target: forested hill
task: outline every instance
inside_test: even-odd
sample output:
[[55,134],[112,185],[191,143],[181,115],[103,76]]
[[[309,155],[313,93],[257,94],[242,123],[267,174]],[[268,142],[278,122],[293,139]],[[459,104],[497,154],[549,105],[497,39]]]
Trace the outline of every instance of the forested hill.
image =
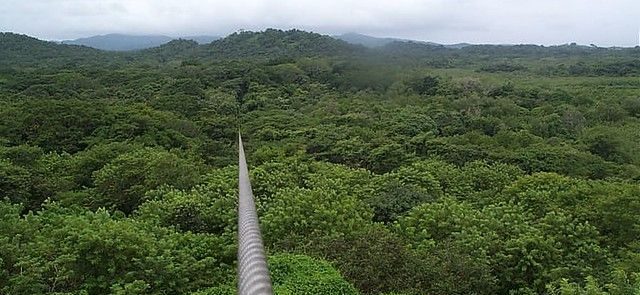
[[276,294],[635,294],[640,287],[640,144],[640,48],[610,49],[575,46],[468,46],[460,49],[407,42],[395,42],[371,49],[301,30],[240,32],[206,45],[183,39],[138,52],[110,52],[43,41],[5,32],[0,37],[0,294],[235,294],[237,164],[236,143],[238,129],[242,132]]
[[64,45],[53,42],[43,41],[29,36],[11,33],[4,33],[0,32],[0,64],[5,69],[12,66],[27,67],[37,67],[50,66],[54,67],[67,66],[82,66],[88,64],[94,64],[99,61],[104,62],[111,61],[112,56],[105,53],[99,50],[82,46],[72,45]]
[[53,42],[44,41],[25,35],[6,32],[0,32],[0,53],[2,53],[2,58],[6,60],[17,59],[15,58],[37,60],[40,55],[48,57],[60,56],[70,58],[70,53],[81,54],[85,52],[97,52],[99,51],[80,46],[68,45],[63,45]]
[[152,47],[156,47],[169,42],[174,38],[162,35],[135,35],[113,34],[107,34],[72,40],[67,40],[60,42],[64,44],[81,45],[98,49],[116,51],[138,50]]
[[364,47],[349,44],[341,40],[337,40],[328,36],[297,30],[284,31],[271,29],[261,32],[242,32],[232,34],[225,38],[213,42],[206,47],[214,57],[221,56],[243,58],[250,58],[258,56],[265,58],[312,56],[331,56],[348,54],[364,51]]
[[194,36],[185,36],[177,38],[161,35],[136,35],[114,34],[108,34],[106,35],[98,35],[85,38],[81,38],[73,40],[65,40],[60,42],[64,44],[82,45],[98,49],[112,51],[129,51],[138,50],[155,47],[165,44],[175,39],[179,39],[192,40],[200,44],[210,43],[220,38],[221,37],[204,35]]
[[[632,48],[604,48],[573,45],[552,46],[522,45],[471,45],[460,48],[408,41],[394,41],[375,48],[365,48],[359,45],[353,45],[330,37],[298,30],[285,31],[269,29],[263,32],[254,32],[246,31],[235,33],[207,44],[200,44],[191,40],[177,39],[157,47],[135,52],[120,53],[95,50],[88,47],[65,45],[39,40],[28,36],[9,33],[0,33],[0,52],[4,58],[0,62],[10,66],[14,63],[24,66],[37,66],[36,61],[56,67],[63,63],[80,66],[88,64],[95,65],[96,61],[106,64],[120,64],[124,62],[160,62],[203,61],[239,59],[268,60],[307,57],[351,56],[353,60],[367,59],[367,63],[386,64],[390,66],[401,64],[406,66],[418,63],[437,68],[476,68],[487,72],[534,71],[540,74],[568,76],[627,76],[640,74],[640,47]],[[541,58],[545,58],[545,63],[537,63]]]
[[277,59],[297,58],[301,57],[340,56],[366,53],[363,47],[348,44],[344,41],[336,40],[328,36],[296,30],[285,31],[270,29],[263,32],[251,32],[247,31],[231,34],[225,38],[214,41],[208,44],[200,45],[193,41],[187,40],[175,40],[156,48],[144,50],[138,56],[143,59],[150,56],[159,57],[162,61],[181,59],[217,60],[243,60],[266,61]]

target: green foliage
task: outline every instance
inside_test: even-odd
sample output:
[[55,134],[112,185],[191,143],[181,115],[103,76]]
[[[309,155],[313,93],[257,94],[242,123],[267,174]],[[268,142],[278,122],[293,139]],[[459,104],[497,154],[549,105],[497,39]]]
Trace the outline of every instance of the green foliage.
[[71,177],[63,174],[69,169],[68,155],[61,155],[54,153],[50,153],[44,154],[40,148],[24,145],[5,148],[0,146],[0,185],[2,188],[0,191],[0,196],[7,198],[16,203],[20,203],[24,205],[26,210],[36,209],[48,198],[54,198],[60,193],[70,189],[73,185]]
[[307,189],[294,188],[280,190],[274,197],[273,202],[261,217],[265,244],[285,249],[306,243],[313,243],[315,238],[324,237],[338,237],[354,231],[367,224],[372,217],[370,210],[357,199],[342,192],[327,188]]
[[415,285],[423,276],[413,272],[411,261],[416,258],[405,246],[402,239],[381,225],[375,225],[362,228],[343,236],[327,238],[316,244],[306,248],[305,251],[328,259],[338,270],[364,294],[375,294],[387,291],[413,289]]
[[242,132],[264,238],[271,255],[276,292],[283,294],[356,294],[394,294],[634,294],[638,292],[640,217],[640,172],[638,48],[610,49],[578,46],[482,45],[457,48],[398,41],[370,50],[315,33],[269,29],[262,32],[239,32],[204,46],[182,39],[148,50],[115,53],[53,43],[10,33],[0,33],[0,178],[0,294],[233,294],[236,239],[237,133]]
[[633,242],[638,233],[638,215],[636,210],[640,205],[636,197],[640,187],[630,184],[610,182],[577,180],[555,174],[541,173],[521,178],[506,189],[503,197],[505,201],[515,202],[523,206],[526,210],[539,217],[543,216],[548,212],[553,210],[560,211],[575,215],[595,226],[600,233],[607,238],[603,242],[618,248]]
[[435,95],[438,90],[439,81],[438,77],[428,76],[415,80],[410,83],[410,87],[417,93],[423,95]]
[[586,278],[584,286],[578,283],[570,282],[565,279],[547,286],[547,290],[549,294],[570,295],[617,295],[638,294],[640,291],[640,284],[638,281],[638,274],[633,274],[629,277],[624,271],[616,270],[612,274],[613,282],[606,284],[602,284],[598,282],[598,280],[590,276]]
[[445,198],[439,202],[424,204],[414,208],[406,216],[399,220],[396,226],[400,233],[408,238],[416,248],[428,248],[432,246],[435,241],[445,240],[456,234],[461,232],[478,224],[481,218],[478,212],[468,205],[449,198]]
[[634,140],[630,139],[636,131],[629,130],[625,128],[600,126],[600,127],[587,130],[583,138],[588,150],[592,153],[608,161],[619,163],[636,163],[640,161],[634,151],[635,149],[635,144]]
[[437,199],[439,195],[433,195],[428,192],[409,185],[405,185],[398,181],[391,179],[383,182],[376,190],[373,197],[366,201],[374,209],[374,221],[387,222],[393,221],[405,212],[418,205],[427,202],[431,202]]
[[352,295],[359,294],[354,287],[343,279],[340,274],[329,263],[312,259],[312,258],[300,255],[285,255],[273,256],[269,258],[269,269],[273,276],[274,290],[276,294],[316,294],[320,295],[325,294],[338,294]]
[[[283,254],[268,257],[269,268],[272,280],[274,294],[281,295],[291,295],[295,294],[312,295],[337,294],[354,295],[359,294],[355,288],[341,277],[340,273],[333,268],[329,263],[303,255]],[[195,295],[229,295],[238,293],[235,286],[222,286],[208,289],[190,294]]]
[[196,233],[209,233],[219,235],[225,235],[233,240],[237,219],[235,212],[237,189],[229,187],[229,183],[235,183],[237,179],[235,166],[214,171],[206,177],[205,183],[187,191],[174,189],[160,189],[152,193],[154,199],[148,201],[141,205],[137,212],[137,218],[166,227],[172,226],[181,231],[188,231]]
[[27,169],[17,166],[6,160],[0,160],[0,191],[3,198],[7,198],[16,203],[24,203],[29,201],[30,197],[30,184],[31,186],[30,177],[31,175]]
[[179,234],[163,228],[150,226],[131,220],[117,219],[102,209],[96,212],[74,211],[60,208],[55,205],[48,206],[37,214],[20,217],[16,209],[11,209],[7,203],[2,203],[3,216],[1,242],[8,247],[3,247],[3,280],[7,283],[1,288],[4,294],[39,294],[47,292],[75,292],[84,291],[90,294],[103,294],[110,291],[119,294],[129,294],[135,290],[158,294],[166,292],[182,292],[212,285],[226,280],[230,273],[230,268],[221,262],[221,239],[214,236],[205,236],[190,234]]
[[527,68],[521,65],[505,63],[499,63],[497,64],[484,65],[478,70],[480,71],[493,73],[500,72],[508,72],[521,71],[525,71],[528,69]]
[[449,249],[458,249],[469,256],[467,264],[482,267],[491,273],[486,276],[495,276],[497,285],[492,286],[503,290],[515,290],[527,287],[539,293],[551,281],[558,278],[581,278],[598,273],[594,270],[606,268],[607,251],[599,246],[597,227],[563,214],[552,212],[537,220],[532,216],[525,213],[521,208],[502,204],[485,207],[480,210],[451,199],[445,199],[441,202],[423,205],[415,208],[397,223],[397,232],[411,241],[414,248],[427,253],[432,253],[444,245]]
[[117,157],[125,153],[130,152],[138,148],[137,146],[121,142],[112,142],[114,143],[101,144],[93,146],[83,151],[76,153],[70,163],[70,173],[78,187],[78,188],[89,187],[93,187],[94,183],[92,177],[93,173],[101,169]]
[[181,189],[189,188],[199,182],[201,169],[199,165],[164,150],[145,148],[120,155],[93,174],[96,196],[86,200],[79,201],[94,208],[103,207],[120,210],[129,214],[145,201],[145,193],[149,191],[166,185]]

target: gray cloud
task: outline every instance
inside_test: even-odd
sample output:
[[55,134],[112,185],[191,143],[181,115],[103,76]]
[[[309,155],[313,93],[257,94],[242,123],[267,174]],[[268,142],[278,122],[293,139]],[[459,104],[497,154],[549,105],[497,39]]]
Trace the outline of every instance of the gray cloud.
[[640,1],[634,0],[386,0],[162,0],[0,0],[0,30],[19,32],[46,39],[66,39],[108,33],[189,35],[196,34],[210,34],[225,35],[240,29],[259,30],[269,27],[286,29],[297,28],[331,34],[354,31],[377,36],[389,36],[449,43],[463,42],[484,43],[517,43],[560,44],[570,42],[586,44],[594,43],[603,46],[634,46],[638,44],[638,31],[640,27]]

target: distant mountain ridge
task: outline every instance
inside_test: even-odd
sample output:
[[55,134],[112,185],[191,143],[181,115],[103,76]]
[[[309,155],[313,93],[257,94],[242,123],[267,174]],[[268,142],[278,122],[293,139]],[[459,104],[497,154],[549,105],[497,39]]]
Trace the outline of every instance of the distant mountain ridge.
[[424,44],[426,45],[443,46],[447,48],[455,48],[457,49],[473,45],[472,44],[466,43],[451,44],[447,45],[432,42],[398,38],[382,37],[375,37],[358,33],[351,32],[338,35],[331,36],[333,37],[351,44],[362,45],[366,47],[372,48],[381,47],[385,46],[394,42],[410,42]]
[[390,57],[412,62],[418,59],[423,60],[429,59],[432,65],[440,67],[448,66],[449,61],[459,59],[459,54],[481,55],[486,58],[491,57],[500,58],[530,56],[542,57],[580,55],[596,55],[618,52],[624,55],[639,50],[635,48],[602,48],[574,44],[554,46],[528,45],[442,45],[424,42],[394,40],[381,46],[368,48],[360,44],[353,44],[331,36],[293,29],[285,31],[277,29],[267,29],[259,32],[240,31],[207,44],[199,44],[194,40],[175,39],[155,47],[139,50],[122,52],[101,50],[89,47],[42,40],[20,34],[0,32],[0,72],[8,69],[8,65],[24,67],[46,64],[49,68],[83,64],[124,64],[134,61],[144,61],[164,62],[173,61],[188,64],[204,60],[261,60],[265,61],[286,60],[303,57],[322,57],[353,56],[376,59]]
[[[355,45],[324,35],[294,29],[286,31],[275,29],[267,29],[261,32],[241,31],[206,44],[199,44],[195,41],[183,39],[174,39],[158,46],[137,50],[122,51],[102,50],[83,45],[68,44],[70,42],[53,42],[13,33],[0,33],[0,58],[0,67],[5,61],[26,66],[44,61],[54,63],[58,66],[71,62],[76,63],[83,62],[87,63],[108,60],[112,62],[124,62],[134,60],[156,60],[161,61],[205,58],[226,59],[267,59],[347,55],[352,54],[365,54],[366,48],[359,45]],[[68,57],[74,57],[71,61]]]
[[163,35],[137,35],[115,34],[108,34],[106,35],[100,35],[72,40],[66,40],[61,42],[62,44],[73,45],[81,45],[98,49],[112,51],[121,51],[140,50],[159,46],[167,43],[172,40],[179,39],[193,40],[200,44],[210,43],[216,40],[220,39],[220,37],[203,35],[197,36],[188,36],[176,38]]
[[[174,37],[164,35],[138,35],[116,34],[105,34],[71,40],[65,40],[57,43],[69,45],[79,45],[107,51],[125,51],[142,50],[161,46],[177,39],[192,40],[200,44],[209,44],[215,41],[225,39],[219,36],[201,35]],[[333,39],[343,41],[352,45],[360,45],[369,48],[376,49],[399,43],[434,46],[438,46],[449,49],[461,49],[467,47],[478,45],[493,45],[491,44],[472,44],[468,43],[442,44],[433,42],[407,39],[390,37],[378,37],[352,32],[342,34],[329,36]],[[513,46],[516,44],[498,44],[502,46]],[[267,33],[272,29],[268,29],[263,32]],[[237,35],[235,33],[228,36]]]
[[[172,40],[180,39],[196,41],[199,44],[207,44],[223,38],[218,36],[200,35],[190,36],[172,37],[165,35],[138,35],[116,34],[108,34],[104,35],[99,35],[71,40],[65,40],[59,43],[70,45],[80,45],[102,50],[113,51],[122,51],[141,50],[160,46],[166,44]],[[465,43],[446,45],[432,42],[388,37],[376,37],[352,32],[339,35],[333,35],[332,38],[343,41],[355,45],[361,45],[370,48],[376,48],[385,46],[394,42],[407,42],[451,48],[461,48],[473,45]]]

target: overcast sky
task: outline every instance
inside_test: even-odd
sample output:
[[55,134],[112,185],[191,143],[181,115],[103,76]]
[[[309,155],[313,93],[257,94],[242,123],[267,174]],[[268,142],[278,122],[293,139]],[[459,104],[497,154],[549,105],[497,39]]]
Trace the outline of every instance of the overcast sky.
[[105,33],[160,34],[179,36],[202,34],[223,36],[240,29],[259,30],[271,27],[283,29],[296,28],[327,34],[338,34],[346,32],[356,32],[382,37],[395,37],[447,43],[469,42],[474,43],[511,43],[560,44],[573,42],[603,46],[634,46],[639,44],[640,12],[640,0],[378,0],[142,0],[0,0],[0,31],[11,31],[51,40],[70,39]]

